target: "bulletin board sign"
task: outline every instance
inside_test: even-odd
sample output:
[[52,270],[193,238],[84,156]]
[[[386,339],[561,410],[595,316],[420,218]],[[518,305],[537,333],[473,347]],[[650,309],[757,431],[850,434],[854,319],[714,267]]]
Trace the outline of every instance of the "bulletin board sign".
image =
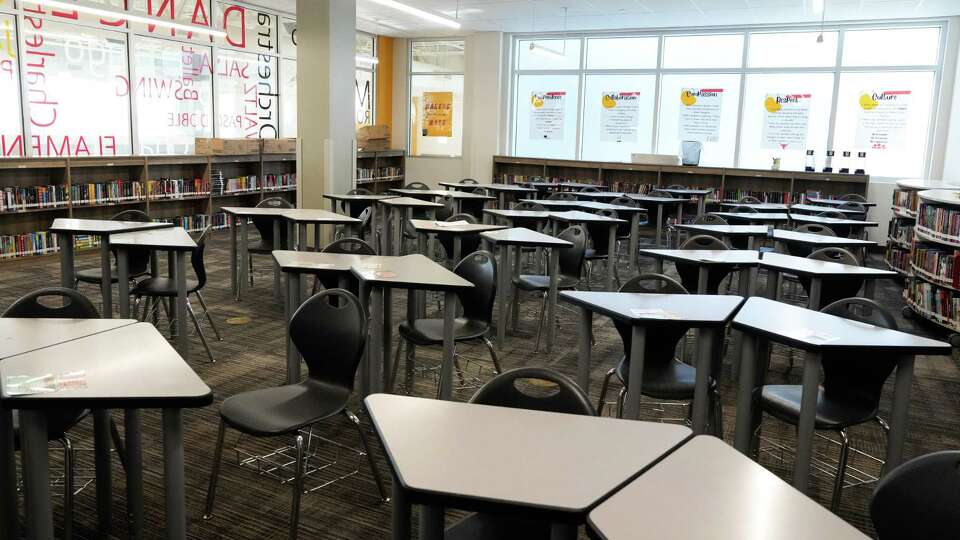
[[423,92],[423,99],[424,120],[423,124],[422,135],[426,137],[452,137],[453,133],[453,92],[447,91],[441,92]]

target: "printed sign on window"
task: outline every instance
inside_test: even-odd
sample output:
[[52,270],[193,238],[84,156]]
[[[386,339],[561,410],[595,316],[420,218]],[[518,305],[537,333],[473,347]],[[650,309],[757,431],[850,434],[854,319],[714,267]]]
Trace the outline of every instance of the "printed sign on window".
[[530,99],[531,106],[530,125],[530,138],[542,140],[563,140],[564,134],[564,117],[566,97],[566,92],[561,91],[553,92],[532,92]]
[[806,145],[808,130],[808,122],[811,98],[811,93],[779,93],[777,94],[766,94],[763,105],[765,109],[762,132],[762,142],[761,147],[767,149],[793,150],[804,149]]
[[424,126],[421,134],[426,137],[452,137],[453,128],[452,130],[453,113],[452,109],[453,101],[453,92],[445,91],[447,92],[423,92],[424,122]]
[[907,124],[911,94],[911,90],[867,90],[860,93],[859,98],[859,112],[855,143],[856,148],[879,150],[896,149],[903,147],[903,139]]
[[680,95],[679,126],[680,139],[704,142],[717,142],[719,138],[719,131],[724,89],[720,88],[683,88]]
[[604,142],[636,142],[638,137],[639,102],[640,92],[630,92],[604,91],[601,97],[601,131],[600,140]]

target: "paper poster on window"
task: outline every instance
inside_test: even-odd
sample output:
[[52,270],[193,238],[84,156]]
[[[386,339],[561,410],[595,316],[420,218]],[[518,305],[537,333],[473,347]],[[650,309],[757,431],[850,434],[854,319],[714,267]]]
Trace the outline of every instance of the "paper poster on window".
[[765,110],[763,118],[762,137],[761,147],[765,149],[800,150],[806,148],[811,94],[794,93],[766,94],[763,105]]
[[453,131],[452,120],[453,122],[453,92],[423,92],[424,122],[424,126],[422,130],[422,136],[429,137],[452,137]]
[[557,91],[555,92],[532,92],[530,99],[531,106],[530,123],[530,138],[542,140],[564,140],[564,120],[566,97],[566,92]]
[[911,90],[867,90],[860,93],[859,98],[859,112],[855,143],[856,148],[880,150],[897,149],[903,147],[903,140],[907,125],[911,94]]
[[636,142],[638,137],[639,100],[641,92],[630,92],[604,91],[601,97],[600,140],[604,142]]
[[693,140],[703,142],[715,142],[719,140],[719,132],[724,90],[720,88],[683,88],[680,97],[681,105],[679,113],[679,139],[684,140]]

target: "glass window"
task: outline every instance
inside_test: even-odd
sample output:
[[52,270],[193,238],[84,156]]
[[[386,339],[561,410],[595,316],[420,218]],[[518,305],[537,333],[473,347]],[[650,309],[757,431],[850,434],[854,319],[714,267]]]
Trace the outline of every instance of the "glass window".
[[21,157],[25,155],[26,149],[22,135],[22,122],[20,101],[20,85],[17,46],[16,24],[13,15],[0,15],[0,61],[0,118],[4,119],[0,124],[0,157]]
[[[186,25],[222,28],[221,22],[215,14],[210,11],[210,2],[195,0],[185,1],[155,0],[98,0],[92,3],[109,4],[113,11],[123,11],[128,3],[131,13]],[[132,31],[143,32],[159,37],[166,37],[208,44],[213,42],[210,35],[180,29],[176,29],[150,24],[136,22],[130,24]],[[123,27],[123,20],[107,20],[101,19],[100,24]],[[80,17],[94,18],[95,16],[80,13]]]
[[126,155],[132,152],[129,91],[130,87],[127,68],[127,40],[125,34],[26,16],[20,52],[31,58],[44,58],[43,62],[32,60],[25,62],[24,78],[26,83],[25,101],[31,126],[33,156],[79,156]]
[[355,79],[355,107],[356,117],[355,121],[357,125],[372,125],[374,120],[373,115],[373,72],[357,69]]
[[281,98],[280,108],[281,122],[280,133],[281,137],[297,137],[297,61],[293,59],[281,59],[281,84],[280,88]]
[[375,39],[373,35],[360,32],[356,32],[356,56],[373,57],[374,55],[374,47]]
[[451,40],[447,41],[416,41],[411,43],[411,54],[412,62],[411,73],[430,73],[439,72],[460,73],[464,72],[464,54],[465,42],[461,40]]
[[834,77],[832,73],[747,74],[744,93],[739,162],[740,167],[763,169],[770,168],[774,157],[781,157],[781,169],[804,171],[807,149],[814,149],[819,171],[823,166],[823,160],[827,149]]
[[659,39],[655,37],[638,37],[634,38],[591,38],[587,40],[587,64],[586,69],[655,69],[657,64],[658,45]]
[[275,15],[240,5],[223,2],[217,2],[217,13],[221,14],[220,23],[216,26],[227,33],[225,37],[217,38],[218,43],[222,46],[237,48],[249,51],[276,54],[279,35],[278,23]]
[[940,32],[936,26],[926,28],[905,28],[845,31],[842,62],[844,66],[893,66],[932,65],[936,64],[939,56]]
[[516,155],[570,159],[576,159],[578,88],[579,77],[575,75],[519,75],[517,85],[517,96],[515,114],[515,141]]
[[216,94],[217,120],[217,136],[227,138],[274,138],[278,136],[277,57],[225,50],[219,50],[216,60],[217,89]]
[[411,107],[412,139],[410,143],[410,155],[460,156],[462,149],[463,110],[463,75],[439,74],[415,75],[411,77]]
[[659,109],[657,153],[679,155],[681,141],[697,140],[703,144],[699,165],[712,166],[733,166],[734,160],[740,81],[740,74],[668,74],[662,76]]
[[280,33],[280,52],[286,57],[296,58],[297,52],[296,19],[281,18],[279,27]]
[[818,42],[819,32],[756,33],[750,34],[748,58],[748,66],[754,68],[826,67],[831,67],[835,65],[838,42],[838,31],[823,32],[822,42]]
[[213,137],[213,104],[211,48],[192,44],[138,36],[134,38],[133,65],[138,78],[135,87],[137,98],[137,123],[139,152],[143,154],[188,154],[194,152],[194,137]]
[[717,34],[715,35],[682,35],[668,36],[664,37],[663,56],[663,67],[678,69],[703,68],[737,68],[742,66],[743,34]]
[[656,84],[656,75],[586,75],[583,102],[582,159],[631,162],[631,153],[650,153],[652,149]]
[[543,70],[575,70],[580,68],[580,55],[581,39],[542,39],[540,40],[519,40],[517,48],[517,63],[518,69]]
[[[859,151],[867,152],[865,168],[867,174],[889,177],[917,177],[922,175],[926,159],[935,74],[928,72],[843,73],[840,78],[834,141],[834,148],[838,157],[844,151],[851,151],[853,157]],[[834,165],[835,169],[848,165]]]

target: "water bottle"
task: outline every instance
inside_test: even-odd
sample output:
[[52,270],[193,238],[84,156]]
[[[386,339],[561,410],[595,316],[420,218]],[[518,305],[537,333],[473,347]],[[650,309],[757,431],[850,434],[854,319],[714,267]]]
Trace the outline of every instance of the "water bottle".
[[825,165],[823,169],[823,173],[829,173],[833,172],[832,161],[835,154],[833,150],[827,150],[826,152]]

